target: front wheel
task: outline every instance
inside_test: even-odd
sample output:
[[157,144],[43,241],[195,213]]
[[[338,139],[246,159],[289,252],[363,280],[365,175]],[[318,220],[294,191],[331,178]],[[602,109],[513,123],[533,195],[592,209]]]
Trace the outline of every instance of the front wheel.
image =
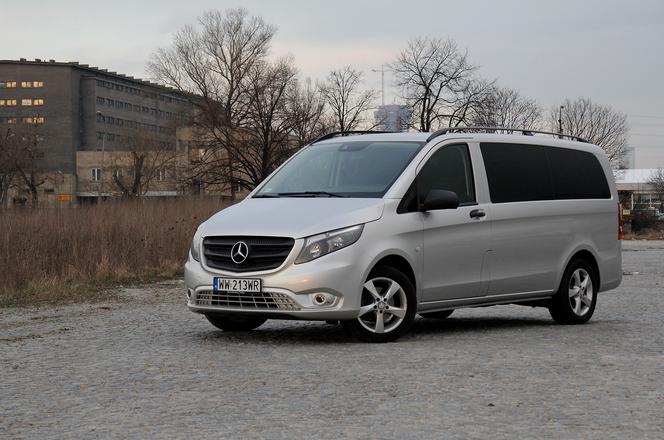
[[408,331],[414,319],[416,311],[416,301],[415,288],[407,277],[397,269],[387,266],[375,268],[363,286],[360,311],[356,319],[343,322],[344,328],[357,338],[367,342],[388,342],[396,340]]
[[206,318],[211,324],[220,329],[226,331],[248,331],[253,330],[261,326],[268,319],[253,317],[232,316],[213,314],[205,314]]
[[588,321],[593,314],[596,306],[597,298],[597,289],[596,282],[597,278],[592,266],[584,260],[574,260],[568,266],[564,274],[558,291],[552,299],[549,308],[550,314],[555,321],[560,324],[582,324]]

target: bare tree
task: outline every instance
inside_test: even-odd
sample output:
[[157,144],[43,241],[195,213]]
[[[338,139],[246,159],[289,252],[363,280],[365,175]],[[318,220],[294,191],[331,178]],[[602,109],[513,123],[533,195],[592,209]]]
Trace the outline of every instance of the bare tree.
[[111,167],[112,173],[112,183],[116,190],[125,198],[133,198],[142,196],[152,189],[157,181],[165,180],[169,174],[174,179],[177,156],[176,150],[143,130],[124,137],[129,151],[118,151],[111,153],[113,159]]
[[3,143],[4,147],[4,160],[10,172],[16,179],[16,185],[24,188],[30,193],[31,199],[31,206],[34,208],[38,207],[39,201],[39,187],[43,185],[46,181],[45,173],[42,167],[44,154],[41,148],[43,138],[39,133],[37,121],[40,118],[36,116],[26,130],[19,132],[14,132],[8,131]]
[[486,98],[480,102],[475,108],[469,119],[469,125],[495,127],[508,127],[524,129],[535,129],[539,127],[541,123],[542,113],[541,109],[535,100],[524,97],[517,91],[512,89],[495,87]]
[[466,52],[460,51],[455,41],[450,39],[428,38],[410,40],[391,67],[395,77],[395,84],[401,89],[402,97],[412,107],[415,120],[414,127],[420,131],[429,131],[445,124],[450,126],[464,123],[470,109],[485,96],[490,82],[479,81],[474,77],[477,67],[469,63]]
[[200,18],[197,26],[186,26],[175,35],[172,47],[158,50],[148,65],[148,70],[155,79],[178,90],[192,93],[191,101],[197,109],[194,122],[201,137],[198,143],[206,145],[206,154],[195,170],[207,184],[228,184],[233,192],[236,185],[235,168],[236,153],[246,145],[242,133],[252,128],[251,113],[256,109],[252,107],[255,91],[252,82],[257,66],[265,61],[275,29],[260,18],[250,16],[246,10],[241,8],[222,11],[208,11]]
[[655,193],[659,196],[660,204],[660,211],[664,212],[664,168],[657,168],[651,175],[648,181],[648,183],[653,189]]
[[[626,153],[626,148],[629,131],[629,127],[626,115],[617,111],[610,107],[593,103],[590,98],[579,98],[573,101],[568,99],[563,102],[561,123],[563,133],[581,137],[601,147],[605,152],[610,162],[614,165],[620,165]],[[560,107],[556,106],[551,111],[551,121],[552,131],[558,131],[559,127],[558,120]]]
[[9,143],[11,131],[9,130],[0,131],[0,209],[6,205],[8,193],[13,183],[15,175],[15,172],[10,155],[10,147]]
[[256,64],[252,69],[249,79],[250,90],[246,127],[238,133],[238,140],[230,151],[235,160],[233,172],[235,184],[250,190],[261,182],[300,146],[291,141],[292,121],[288,112],[287,91],[294,86],[296,71],[290,58],[286,58],[273,63],[265,61]]
[[326,108],[324,98],[321,96],[320,89],[312,84],[308,78],[303,86],[299,81],[294,81],[292,86],[288,92],[287,103],[287,111],[291,121],[292,135],[298,145],[303,145],[307,144],[318,137],[332,130],[332,122],[325,112]]
[[361,90],[363,78],[362,72],[355,70],[350,66],[346,66],[340,69],[331,71],[326,80],[320,87],[322,95],[330,109],[335,130],[342,131],[350,131],[358,129],[365,122],[366,112],[372,108],[377,95],[375,90]]

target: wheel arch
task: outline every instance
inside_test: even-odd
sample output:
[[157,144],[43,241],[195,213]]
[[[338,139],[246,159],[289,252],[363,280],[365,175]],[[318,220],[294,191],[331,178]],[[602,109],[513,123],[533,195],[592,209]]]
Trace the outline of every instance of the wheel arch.
[[561,270],[558,279],[558,285],[559,287],[563,275],[565,271],[571,262],[577,259],[581,259],[589,263],[592,268],[596,279],[594,280],[597,286],[597,292],[601,291],[601,275],[598,262],[597,257],[594,252],[590,248],[583,248],[577,249],[569,256]]
[[406,257],[395,253],[393,253],[382,256],[374,262],[364,278],[367,278],[373,270],[380,266],[390,266],[400,271],[407,277],[414,287],[416,292],[418,291],[418,285],[416,276],[412,265]]

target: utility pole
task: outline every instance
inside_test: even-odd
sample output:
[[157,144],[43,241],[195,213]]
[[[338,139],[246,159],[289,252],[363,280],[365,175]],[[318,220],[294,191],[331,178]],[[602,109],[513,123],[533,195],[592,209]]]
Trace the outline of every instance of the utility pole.
[[[98,178],[99,178],[98,195],[98,203],[101,204],[103,199],[103,184],[104,170],[105,148],[105,142],[106,134],[107,133],[103,132],[102,139],[101,161],[100,172]],[[97,111],[97,115],[103,118],[105,117],[101,111]]]
[[381,74],[381,105],[384,106],[385,104],[385,76],[386,66],[383,64],[380,69],[371,69],[371,71],[376,73],[380,72]]

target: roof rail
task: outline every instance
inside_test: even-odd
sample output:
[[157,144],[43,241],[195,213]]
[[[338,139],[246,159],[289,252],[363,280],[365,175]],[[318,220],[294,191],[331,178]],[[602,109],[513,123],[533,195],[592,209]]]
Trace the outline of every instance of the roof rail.
[[437,137],[450,133],[471,132],[504,132],[507,134],[512,134],[512,132],[519,132],[523,135],[528,136],[532,136],[535,134],[544,134],[559,137],[560,139],[567,138],[571,140],[585,143],[589,143],[587,140],[577,136],[551,132],[536,130],[501,127],[490,127],[473,126],[469,127],[450,127],[442,128],[434,132],[427,138],[427,143]]
[[353,131],[341,131],[331,132],[319,137],[310,143],[310,145],[321,141],[330,139],[336,137],[353,135],[374,134],[397,133],[392,131],[384,131],[362,130],[355,130]]

